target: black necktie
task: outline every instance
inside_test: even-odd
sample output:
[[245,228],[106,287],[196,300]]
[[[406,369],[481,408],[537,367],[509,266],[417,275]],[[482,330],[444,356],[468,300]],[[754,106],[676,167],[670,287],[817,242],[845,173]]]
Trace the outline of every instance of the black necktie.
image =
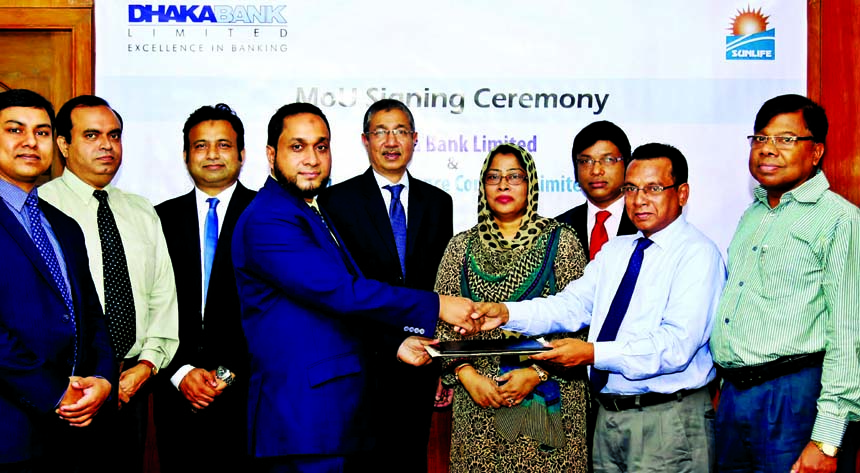
[[108,193],[103,190],[94,190],[93,195],[99,202],[97,214],[97,220],[103,260],[103,265],[105,304],[105,313],[107,320],[111,343],[117,359],[124,359],[136,340],[135,307],[126,259],[121,238],[112,212],[108,203]]
[[[596,340],[597,342],[606,341],[614,341],[629,306],[641,268],[645,250],[654,242],[646,238],[639,238],[635,249],[630,259],[617,291],[611,303],[606,317]],[[608,372],[592,367],[591,374],[591,383],[595,393],[599,393],[608,382]]]
[[356,275],[355,269],[352,264],[348,255],[338,242],[335,237],[334,233],[327,223],[326,219],[314,202],[314,204],[309,204],[309,206],[318,217],[325,227],[339,251],[339,255],[350,273],[351,274]]

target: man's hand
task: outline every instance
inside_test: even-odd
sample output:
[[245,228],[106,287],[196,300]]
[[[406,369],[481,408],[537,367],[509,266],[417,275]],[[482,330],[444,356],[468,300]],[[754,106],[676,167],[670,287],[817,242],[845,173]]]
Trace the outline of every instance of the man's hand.
[[91,377],[82,378],[73,376],[70,380],[66,393],[60,403],[60,407],[56,411],[62,419],[67,420],[72,427],[86,427],[91,423],[93,418],[110,394],[111,386],[105,378]]
[[482,302],[476,304],[476,308],[475,312],[472,316],[476,323],[482,331],[489,331],[507,323],[509,319],[509,313],[507,307],[502,303],[496,303]]
[[554,348],[552,350],[540,353],[530,356],[531,359],[545,361],[560,365],[566,367],[570,367],[584,365],[590,365],[594,363],[594,344],[577,339],[572,339],[568,338],[553,341],[549,345]]
[[512,406],[519,404],[525,397],[529,395],[540,382],[540,378],[535,370],[530,368],[522,368],[510,371],[501,376],[497,377],[496,381],[500,383],[499,390],[502,396],[506,401],[507,405]]
[[119,401],[127,404],[151,375],[151,368],[147,365],[138,363],[138,364],[122,372],[119,381]]
[[467,365],[459,369],[458,374],[461,383],[470,395],[475,403],[484,408],[492,407],[499,408],[506,404],[505,400],[500,393],[497,383],[492,379],[478,373],[472,366]]
[[440,308],[440,319],[455,327],[458,332],[462,335],[472,335],[478,331],[478,326],[472,319],[475,313],[475,304],[466,298],[441,295],[439,296]]
[[185,375],[179,385],[179,390],[195,409],[199,410],[203,409],[213,402],[216,396],[220,394],[224,387],[219,388],[219,382],[225,386],[227,385],[215,376],[214,371],[211,372],[201,368],[194,368]]
[[397,357],[402,362],[415,366],[421,366],[429,363],[432,361],[430,356],[424,347],[429,344],[437,341],[423,337],[411,336],[404,340],[398,348]]
[[814,443],[809,442],[802,452],[800,456],[791,468],[791,473],[832,473],[836,471],[838,459],[824,455]]

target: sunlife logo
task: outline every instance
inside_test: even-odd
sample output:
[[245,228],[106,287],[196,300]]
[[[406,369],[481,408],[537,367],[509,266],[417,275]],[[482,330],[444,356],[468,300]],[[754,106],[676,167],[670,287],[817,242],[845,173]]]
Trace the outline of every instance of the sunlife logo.
[[746,10],[738,10],[737,15],[731,19],[730,34],[726,36],[726,60],[775,60],[775,29],[767,29],[769,16],[762,15],[761,8],[753,10],[748,6]]
[[286,20],[283,15],[284,5],[183,5],[171,4],[165,5],[132,4],[128,5],[128,23],[194,23],[227,24],[286,24]]

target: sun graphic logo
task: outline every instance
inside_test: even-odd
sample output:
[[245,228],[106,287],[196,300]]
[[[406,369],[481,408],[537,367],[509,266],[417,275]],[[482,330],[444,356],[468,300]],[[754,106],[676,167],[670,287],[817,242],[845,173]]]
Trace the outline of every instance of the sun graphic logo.
[[768,29],[768,19],[771,17],[763,15],[761,9],[753,10],[748,5],[746,10],[738,10],[737,15],[732,18],[730,28],[731,34],[726,36],[726,60],[775,60],[775,29]]

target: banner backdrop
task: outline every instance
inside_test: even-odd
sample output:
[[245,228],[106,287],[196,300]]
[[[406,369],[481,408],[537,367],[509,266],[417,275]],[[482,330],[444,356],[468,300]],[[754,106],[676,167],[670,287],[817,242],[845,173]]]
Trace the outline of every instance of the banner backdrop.
[[334,184],[364,171],[369,164],[360,138],[364,110],[377,99],[395,98],[407,103],[415,116],[418,144],[409,172],[451,193],[455,203],[455,231],[464,230],[476,222],[478,172],[488,150],[500,142],[516,142],[533,152],[541,178],[540,213],[552,217],[585,200],[574,179],[570,150],[574,135],[593,120],[612,120],[626,131],[633,146],[657,140],[678,147],[689,160],[691,196],[685,214],[725,250],[754,185],[746,165],[754,115],[764,100],[782,93],[806,93],[806,1],[800,0],[693,2],[682,0],[643,2],[634,0],[580,1],[438,1],[422,4],[388,0],[349,2],[326,0],[285,2],[217,0],[219,4],[96,1],[96,93],[108,100],[124,117],[124,162],[115,185],[146,196],[155,204],[192,188],[182,157],[182,125],[190,113],[202,105],[225,102],[236,110],[246,126],[246,162],[240,179],[251,188],[260,188],[269,170],[265,157],[266,125],[271,115],[283,104],[301,100],[321,106],[331,122]]

